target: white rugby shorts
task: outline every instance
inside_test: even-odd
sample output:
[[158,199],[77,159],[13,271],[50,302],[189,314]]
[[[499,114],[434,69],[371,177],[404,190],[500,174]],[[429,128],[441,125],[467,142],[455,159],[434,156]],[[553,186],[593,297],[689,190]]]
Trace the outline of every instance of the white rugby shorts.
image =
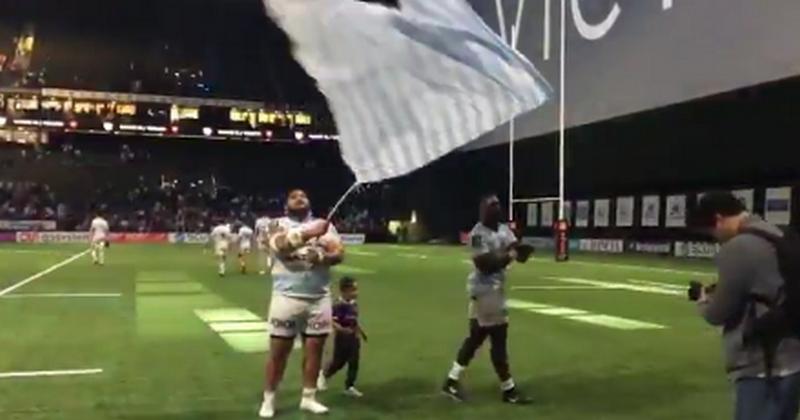
[[483,327],[487,327],[506,324],[509,321],[504,292],[494,291],[476,297],[470,300],[468,311],[469,318],[477,320],[478,324]]
[[225,256],[228,252],[229,245],[228,242],[222,241],[215,243],[215,255],[219,257]]
[[332,333],[332,301],[330,296],[318,298],[304,298],[292,297],[275,293],[272,297],[269,310],[269,325],[272,337],[293,338],[299,333],[305,336],[324,336]]

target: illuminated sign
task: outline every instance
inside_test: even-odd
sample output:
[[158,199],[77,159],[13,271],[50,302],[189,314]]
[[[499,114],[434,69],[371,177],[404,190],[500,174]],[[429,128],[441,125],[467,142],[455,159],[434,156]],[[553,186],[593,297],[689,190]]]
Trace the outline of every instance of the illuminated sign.
[[310,125],[312,121],[311,115],[303,112],[292,112],[272,111],[260,110],[258,114],[258,122],[262,124],[283,125]]
[[136,105],[132,104],[117,104],[115,110],[116,114],[121,115],[125,115],[134,116],[136,113],[137,108]]
[[281,123],[284,118],[283,114],[278,112],[271,112],[260,110],[258,116],[258,122],[264,124],[277,124]]
[[224,129],[218,129],[217,134],[222,136],[243,137],[261,137],[261,131],[246,130]]
[[[336,138],[326,134],[320,134],[312,128],[312,114],[303,111],[283,109],[267,109],[259,102],[216,99],[172,97],[172,96],[56,89],[0,88],[0,127],[12,127],[6,131],[30,131],[43,133],[47,131],[96,132],[111,134],[134,133],[146,135],[184,137],[229,138],[233,140],[261,140],[268,141],[274,138],[283,141],[327,140]],[[219,112],[228,113],[230,120],[227,125],[215,119]],[[190,123],[186,128],[180,124],[184,121],[197,122],[198,128]],[[277,133],[278,127],[290,128],[285,132]]]
[[229,113],[231,121],[238,122],[250,122],[253,126],[256,121],[256,112],[251,110],[245,109],[235,108],[231,108]]
[[325,134],[313,133],[315,134],[311,134],[307,137],[311,140],[338,140],[340,136],[336,135]]
[[147,132],[152,133],[165,133],[167,130],[167,128],[162,126],[143,125],[129,124],[122,124],[118,127],[123,131]]
[[63,104],[61,101],[54,99],[46,99],[41,102],[41,107],[43,110],[47,110],[60,111],[63,109]]
[[311,125],[312,121],[311,115],[301,112],[299,112],[295,114],[294,121],[296,125]]
[[92,113],[99,114],[105,112],[109,106],[105,103],[85,102],[75,102],[73,105],[73,109],[75,113],[82,114],[87,114]]
[[174,122],[188,119],[195,120],[199,119],[199,108],[195,107],[188,107],[173,105],[170,111],[170,121]]
[[38,98],[34,97],[32,98],[21,98],[9,99],[9,104],[13,104],[13,108],[16,110],[22,110],[26,111],[31,110],[38,110],[39,106]]
[[12,124],[20,126],[33,126],[40,127],[40,126],[47,127],[60,128],[65,126],[63,121],[44,120],[24,119],[12,119]]

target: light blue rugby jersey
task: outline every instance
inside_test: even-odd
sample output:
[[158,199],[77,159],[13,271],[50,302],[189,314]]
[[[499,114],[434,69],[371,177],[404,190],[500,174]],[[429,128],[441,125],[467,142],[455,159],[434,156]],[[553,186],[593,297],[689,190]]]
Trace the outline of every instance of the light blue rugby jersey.
[[[479,222],[475,226],[470,233],[468,245],[473,258],[477,256],[506,249],[512,244],[517,242],[517,238],[511,229],[506,224],[500,224],[497,231],[491,229]],[[477,296],[494,291],[502,291],[505,280],[505,269],[499,271],[488,275],[481,272],[474,267],[468,278],[467,287],[470,296]]]
[[[331,277],[330,266],[313,266],[306,262],[273,255],[273,265],[271,270],[273,286],[273,293],[277,293],[285,296],[303,298],[320,298],[330,294],[330,286]],[[313,222],[319,220],[310,216],[302,221],[283,216],[276,221],[283,230],[306,227]],[[332,223],[323,238],[339,239],[339,235]]]

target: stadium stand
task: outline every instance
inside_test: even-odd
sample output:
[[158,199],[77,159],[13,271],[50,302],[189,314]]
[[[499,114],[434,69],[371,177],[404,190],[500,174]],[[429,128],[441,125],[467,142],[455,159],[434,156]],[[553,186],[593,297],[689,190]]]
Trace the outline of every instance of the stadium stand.
[[[337,156],[324,146],[290,147],[238,144],[219,145],[205,142],[170,145],[144,139],[80,138],[62,138],[36,148],[8,144],[0,146],[0,161],[4,169],[0,191],[0,220],[56,220],[59,230],[85,230],[96,208],[106,213],[113,230],[123,232],[206,232],[215,221],[222,219],[239,221],[250,224],[262,213],[276,215],[282,213],[283,195],[288,188],[302,186],[310,191],[321,210],[330,206],[347,185],[347,174],[341,165],[331,164],[319,156]],[[337,223],[344,231],[380,234],[386,230],[386,219],[379,214],[380,195],[366,194],[362,192],[347,204]],[[330,188],[338,184],[342,188]]]

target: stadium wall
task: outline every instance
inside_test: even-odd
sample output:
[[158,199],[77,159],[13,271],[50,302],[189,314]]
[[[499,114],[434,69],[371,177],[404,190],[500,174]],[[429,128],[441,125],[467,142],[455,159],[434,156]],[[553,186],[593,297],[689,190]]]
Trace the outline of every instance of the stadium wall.
[[[681,258],[711,259],[719,252],[719,244],[701,241],[655,241],[651,242],[631,240],[613,239],[571,239],[570,244],[570,251],[577,252],[614,254],[636,254],[670,256]],[[552,251],[555,247],[555,241],[549,237],[530,237],[522,237],[523,242],[542,250]]]
[[[616,238],[630,241],[651,242],[703,241],[708,239],[686,229],[686,216],[703,194],[702,189],[689,192],[650,193],[639,195],[588,197],[567,200],[565,212],[571,227],[571,236],[575,238]],[[774,224],[797,227],[800,220],[800,186],[796,184],[772,186],[768,188],[750,188],[746,187],[726,188],[738,196],[750,212],[759,215]],[[557,209],[555,203],[535,203],[517,209],[517,223],[525,236],[549,236]]]
[[[201,233],[155,232],[153,233],[111,233],[108,240],[113,243],[134,244],[207,244],[210,238],[208,234]],[[0,242],[11,242],[33,244],[83,243],[89,243],[89,232],[76,232],[54,231],[50,232],[28,231],[19,232],[0,232]],[[367,238],[365,234],[351,233],[341,233],[341,239],[347,245],[361,245],[366,243]]]

